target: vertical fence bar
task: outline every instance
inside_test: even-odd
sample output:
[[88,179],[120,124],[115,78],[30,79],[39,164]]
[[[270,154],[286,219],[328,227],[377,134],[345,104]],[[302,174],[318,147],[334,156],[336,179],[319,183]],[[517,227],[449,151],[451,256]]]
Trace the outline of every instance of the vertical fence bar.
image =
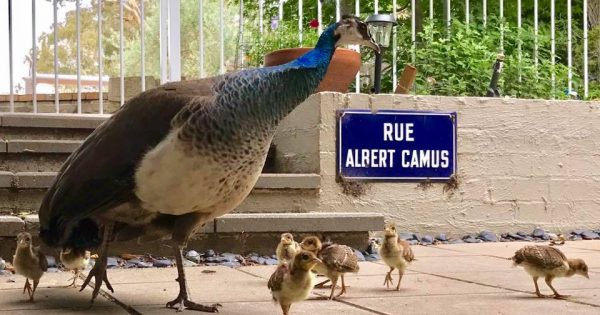
[[278,14],[279,22],[281,23],[283,21],[284,7],[284,0],[279,0]]
[[552,98],[555,98],[556,81],[555,68],[555,0],[551,0],[551,71],[552,93]]
[[220,0],[219,3],[219,9],[220,29],[219,33],[220,51],[220,56],[219,63],[220,61],[219,70],[220,74],[224,74],[225,72],[225,65],[224,50],[225,52],[224,44],[225,46],[224,37],[224,0]]
[[446,10],[446,16],[447,26],[446,24],[448,36],[450,36],[451,20],[451,0],[446,0],[446,5],[447,3]]
[[302,0],[298,0],[298,19],[299,37],[299,41],[300,47],[303,47],[303,2]]
[[123,1],[120,0],[119,3],[119,66],[120,88],[120,105],[123,106],[125,97],[124,76],[124,70],[123,47],[123,37],[124,17],[123,10],[124,6]]
[[168,12],[168,0],[160,0],[160,12],[159,16],[160,20],[160,30],[159,34],[160,40],[160,83],[163,84],[168,81],[168,54],[167,56],[168,48],[168,18],[167,20]]
[[53,34],[54,48],[53,46],[54,54],[54,80],[55,112],[59,114],[59,98],[58,73],[58,51],[57,47],[58,43],[57,36],[58,36],[57,27],[58,26],[57,21],[57,0],[53,0]]
[[[203,0],[199,0],[199,14],[198,18],[199,32],[199,77],[201,78],[205,77],[205,44],[204,31],[203,24],[204,26],[203,11]],[[260,26],[262,34],[262,11],[261,14],[261,24]],[[262,0],[261,1],[260,0],[262,6]]]
[[[355,77],[355,91],[356,93],[360,93],[360,68]],[[355,14],[358,18],[360,15],[360,0],[356,0],[355,3]],[[360,46],[356,44],[355,49],[360,55]],[[317,2],[320,2],[320,0],[317,0]]]
[[583,0],[583,68],[584,94],[584,98],[588,98],[588,87],[589,89],[588,82],[589,79],[588,74],[588,27],[587,8],[587,4],[588,6],[587,0]]
[[168,54],[169,62],[169,75],[170,81],[177,81],[181,80],[181,63],[180,28],[181,21],[180,20],[180,0],[170,0],[169,5],[169,50]]
[[487,1],[485,0],[483,0],[482,7],[482,12],[483,26],[486,27],[487,23]]
[[500,50],[503,54],[504,50],[504,11],[503,0],[499,0],[499,6],[500,26]]
[[[396,33],[393,27],[392,32],[392,86],[392,91],[394,91],[397,84],[397,40]],[[397,0],[392,0],[392,14],[396,19],[397,9]],[[412,24],[414,24],[414,20],[412,20]]]
[[[263,24],[264,6],[264,0],[259,0],[259,29],[261,36],[261,40],[264,29]],[[201,1],[203,0],[199,0]]]
[[571,0],[567,0],[567,48],[568,76],[568,92],[570,96],[572,89],[572,19]]
[[37,92],[36,94],[37,79],[36,74],[37,70],[36,66],[37,56],[36,31],[36,6],[35,1],[37,0],[32,0],[32,61],[31,59],[32,64],[31,75],[32,73],[32,78],[33,112],[36,113],[38,112],[37,103]]
[[240,64],[241,69],[245,69],[245,63],[244,42],[244,0],[240,0],[239,5],[240,5],[239,10],[239,42],[240,52],[239,56],[240,60],[239,66]]
[[98,40],[97,38],[98,46],[98,73],[99,71],[98,80],[98,88],[99,110],[99,114],[104,114],[103,93],[103,54],[102,39],[103,41],[102,32],[102,0],[98,0],[98,13],[97,11],[98,17]]
[[145,77],[145,17],[144,4],[144,0],[140,0],[140,38],[141,60],[141,91],[145,91],[146,87]]
[[470,5],[469,0],[465,0],[465,24],[469,24],[470,20]]
[[518,81],[522,83],[521,67],[520,67],[522,59],[522,40],[521,36],[522,32],[521,27],[522,29],[522,0],[518,0],[517,3],[517,28],[518,39],[517,43],[518,57],[519,68],[518,69]]
[[[411,58],[411,62],[413,66],[416,64],[416,22],[415,24],[416,16],[416,2],[415,0],[411,0],[411,45],[412,49]],[[432,15],[433,11],[431,5],[430,8],[430,16]]]
[[9,110],[12,114],[14,111],[14,98],[13,65],[13,40],[12,17],[12,0],[8,0],[8,20],[9,42],[9,92],[10,96],[9,97]]
[[538,0],[534,0],[534,53],[533,51],[534,59],[534,67],[536,78],[537,80],[538,62]]
[[77,113],[80,114],[82,113],[81,90],[81,46],[80,33],[81,35],[80,22],[81,18],[80,15],[80,11],[81,7],[80,0],[76,0],[76,43],[77,47],[76,48],[76,64],[77,70],[76,68],[77,78]]
[[433,1],[434,0],[430,0],[429,3],[429,19],[432,20],[433,20],[434,16]]
[[340,0],[336,0],[335,3],[336,22],[340,20],[341,19],[341,15]]
[[323,29],[322,26],[322,5],[321,0],[316,0],[317,2],[317,10],[318,28],[318,32],[319,36],[321,34]]
[[379,13],[379,2],[378,0],[374,0],[374,13],[377,14]]

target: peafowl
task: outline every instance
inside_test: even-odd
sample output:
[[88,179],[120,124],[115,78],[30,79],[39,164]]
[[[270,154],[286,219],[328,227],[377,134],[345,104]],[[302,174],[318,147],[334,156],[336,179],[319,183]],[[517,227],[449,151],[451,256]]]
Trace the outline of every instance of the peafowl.
[[108,244],[113,241],[146,240],[170,237],[174,246],[180,292],[176,299],[166,304],[170,308],[217,312],[220,304],[203,305],[192,302],[189,298],[182,259],[182,251],[190,235],[203,224],[234,209],[246,198],[258,179],[278,123],[315,90],[322,79],[337,45],[358,44],[379,50],[369,33],[366,25],[356,17],[344,16],[340,21],[330,26],[322,33],[315,48],[292,62],[278,66],[253,69],[204,79],[168,83],[142,93],[131,99],[109,119],[95,130],[65,162],[44,198],[39,211],[41,239],[49,246],[79,250],[97,249],[100,257],[82,285],[82,291],[94,277],[93,303],[103,283],[113,292],[106,273]]

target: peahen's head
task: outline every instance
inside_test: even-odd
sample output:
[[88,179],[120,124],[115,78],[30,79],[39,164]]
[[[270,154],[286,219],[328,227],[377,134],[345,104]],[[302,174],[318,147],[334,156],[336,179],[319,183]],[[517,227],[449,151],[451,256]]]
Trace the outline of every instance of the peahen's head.
[[350,15],[344,15],[341,20],[329,27],[333,32],[333,37],[335,42],[335,46],[338,47],[344,45],[362,45],[373,49],[379,52],[380,48],[373,40],[369,32],[367,25],[358,18]]

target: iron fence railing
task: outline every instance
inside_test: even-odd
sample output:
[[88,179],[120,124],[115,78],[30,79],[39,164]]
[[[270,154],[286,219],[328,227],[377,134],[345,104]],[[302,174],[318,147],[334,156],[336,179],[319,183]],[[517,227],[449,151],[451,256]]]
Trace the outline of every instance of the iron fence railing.
[[[160,9],[160,83],[179,80],[182,76],[181,41],[181,0],[87,0],[88,4],[95,5],[97,13],[97,87],[100,114],[104,112],[103,94],[107,80],[104,73],[103,52],[103,6],[110,1],[119,3],[119,10],[119,97],[121,105],[125,102],[124,66],[124,7],[133,5],[138,7],[140,14],[139,34],[140,38],[140,63],[141,91],[146,90],[146,39],[145,4],[158,2]],[[540,6],[539,0],[533,0],[533,16],[522,17],[522,0],[517,0],[517,27],[520,32],[524,18],[533,19],[534,37],[533,56],[537,67],[540,46],[538,39],[539,21],[539,12],[550,6],[550,61],[555,65],[556,55],[556,1],[567,1],[567,44],[568,90],[573,89],[573,27],[583,28],[583,74],[583,96],[588,97],[589,74],[588,59],[588,0],[579,0],[574,7],[571,0],[547,0]],[[218,46],[219,54],[219,73],[226,73],[225,58],[226,51],[225,44],[225,0],[218,0],[219,12],[206,12],[205,5],[210,0],[196,0],[198,4],[198,76],[203,77],[207,75],[205,55],[207,51],[204,26],[206,14],[217,14],[219,22]],[[287,18],[298,19],[298,41],[302,43],[306,21],[303,20],[305,3],[316,2],[318,26],[318,32],[322,32],[323,18],[323,7],[322,0],[274,0],[278,7],[277,14],[280,22]],[[0,21],[7,21],[8,39],[8,71],[1,74],[8,77],[9,112],[15,112],[15,94],[14,59],[13,45],[15,38],[15,19],[13,15],[15,0],[7,0],[7,17],[0,16]],[[73,73],[60,73],[57,47],[60,40],[57,33],[59,0],[52,0],[53,7],[54,97],[55,112],[60,113],[59,83],[61,76]],[[76,20],[76,74],[77,113],[82,114],[81,32],[80,13],[82,0],[71,0],[75,2]],[[444,19],[449,36],[451,28],[453,1],[445,0],[445,12],[434,12],[434,0],[428,0],[428,19]],[[412,51],[410,57],[412,64],[416,61],[417,46],[416,9],[418,0],[408,0],[408,10],[410,14]],[[258,11],[250,13],[257,19],[259,34],[265,33],[265,0],[245,1]],[[31,0],[32,41],[31,46],[33,56],[37,56],[38,40],[36,30],[37,3],[49,0]],[[31,59],[31,93],[33,97],[33,112],[38,113],[37,87],[38,83],[36,57]],[[228,1],[230,5],[239,5],[238,22],[238,32],[244,35],[244,18],[249,12],[243,0],[237,0],[233,3]],[[393,56],[391,61],[393,86],[397,85],[397,54],[398,48],[397,37],[394,35],[391,49]],[[361,0],[354,0],[354,14],[363,16],[369,13],[379,13],[381,5],[384,1],[373,0],[373,12],[361,12]],[[465,9],[464,24],[474,23],[472,9],[475,3],[468,0],[460,0]],[[488,4],[486,0],[481,0],[476,3],[482,6],[480,19],[485,27],[488,22]],[[284,6],[298,5],[298,17],[284,17]],[[572,25],[572,8],[583,11],[581,25]],[[339,20],[341,13],[340,0],[335,0],[335,18]],[[398,8],[397,0],[386,0],[385,4],[392,7],[392,12],[397,12]],[[498,0],[499,18],[504,19],[504,0]],[[355,92],[361,92],[360,77],[356,75]],[[502,29],[498,45],[502,51],[505,44]],[[517,48],[520,60],[522,49],[520,41]],[[551,79],[555,88],[556,77],[553,71]],[[427,0],[422,0],[419,5],[427,6]],[[351,47],[357,51],[360,47]],[[215,47],[207,47],[211,50]]]

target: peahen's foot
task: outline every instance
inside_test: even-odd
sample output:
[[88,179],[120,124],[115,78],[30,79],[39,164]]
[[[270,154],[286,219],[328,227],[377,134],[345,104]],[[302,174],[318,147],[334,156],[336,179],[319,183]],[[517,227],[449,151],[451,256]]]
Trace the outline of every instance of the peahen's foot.
[[[167,303],[166,306],[168,308],[176,308],[178,313],[186,309],[194,310],[198,311],[214,313],[219,313],[219,308],[223,306],[217,303],[210,305],[206,305],[200,304],[190,301],[184,293],[180,292],[177,298]],[[174,306],[179,305],[176,307]]]
[[539,292],[534,293],[538,296],[536,297],[543,298],[549,298],[554,296],[551,295],[546,295],[539,293],[541,292]]
[[84,290],[85,288],[90,282],[93,276],[95,278],[93,291],[92,296],[92,304],[98,294],[103,282],[104,282],[107,288],[113,293],[115,293],[108,279],[106,271],[106,261],[100,261],[102,262],[97,262],[89,273],[81,287],[80,291]]

